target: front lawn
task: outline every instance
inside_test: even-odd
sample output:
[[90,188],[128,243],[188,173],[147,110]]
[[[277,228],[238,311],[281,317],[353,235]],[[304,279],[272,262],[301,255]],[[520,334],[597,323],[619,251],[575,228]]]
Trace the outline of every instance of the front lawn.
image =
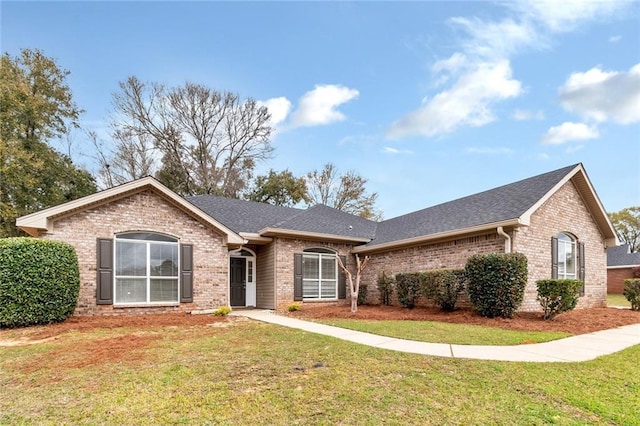
[[549,341],[571,336],[571,333],[546,331],[528,331],[508,330],[492,327],[474,325],[456,324],[428,321],[407,321],[387,320],[377,321],[346,319],[332,319],[330,320],[318,320],[322,323],[344,328],[397,338],[436,343],[444,343],[468,345],[515,345],[527,343],[537,343]]
[[359,345],[328,337],[256,322],[232,319],[214,326],[200,325],[150,326],[70,330],[45,343],[26,346],[0,348],[0,424],[437,424],[640,424],[637,409],[640,404],[640,375],[636,374],[640,345],[590,362],[571,364],[510,363],[442,358],[394,352]]
[[613,306],[626,307],[630,308],[631,306],[630,302],[628,301],[624,295],[620,294],[607,294],[607,306]]

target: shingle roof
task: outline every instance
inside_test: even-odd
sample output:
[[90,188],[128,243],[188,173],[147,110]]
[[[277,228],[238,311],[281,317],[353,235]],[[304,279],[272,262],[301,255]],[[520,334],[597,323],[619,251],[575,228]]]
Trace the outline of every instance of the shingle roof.
[[527,212],[579,165],[573,165],[428,208],[377,223],[322,205],[316,205],[307,209],[303,209],[275,206],[267,204],[207,195],[188,197],[187,200],[231,229],[236,232],[258,233],[269,227],[271,231],[284,230],[334,235],[361,240],[371,240],[363,247],[373,247],[382,244],[458,230],[517,219]]
[[200,195],[185,198],[190,202],[228,227],[236,232],[242,232],[257,233],[265,228],[269,228],[343,236],[359,239],[371,239],[375,236],[376,223],[323,205],[316,205],[306,209],[292,208],[242,200],[209,195]]
[[366,245],[370,247],[385,243],[461,229],[518,218],[530,209],[570,172],[578,165],[573,165],[486,191],[441,204],[381,222],[378,226],[375,239]]
[[263,229],[274,225],[290,218],[305,211],[301,209],[271,205],[269,204],[209,195],[199,195],[185,198],[191,203],[219,221],[237,233],[241,232],[256,233]]
[[627,244],[623,244],[623,245],[612,247],[607,248],[607,267],[622,266],[636,266],[640,265],[640,252],[630,253],[629,251],[629,247]]
[[363,239],[374,239],[377,223],[324,205],[315,205],[306,210],[302,213],[289,218],[277,224],[278,228],[298,231],[318,233]]

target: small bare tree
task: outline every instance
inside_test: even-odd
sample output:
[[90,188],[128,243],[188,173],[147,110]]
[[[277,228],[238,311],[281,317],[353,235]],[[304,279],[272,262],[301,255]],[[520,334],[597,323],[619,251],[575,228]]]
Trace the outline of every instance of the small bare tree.
[[369,256],[365,256],[361,262],[359,255],[355,253],[356,265],[356,271],[355,284],[351,273],[341,261],[340,257],[337,257],[339,266],[346,276],[349,284],[350,293],[351,297],[351,312],[357,312],[357,304],[361,278],[362,272],[365,268],[369,260]]
[[381,212],[376,211],[375,204],[378,195],[377,193],[367,194],[365,186],[368,181],[353,170],[345,174],[340,174],[338,170],[332,163],[327,163],[322,170],[315,170],[307,174],[307,198],[311,205],[319,204],[323,204],[354,215],[373,220],[380,220],[382,216]]

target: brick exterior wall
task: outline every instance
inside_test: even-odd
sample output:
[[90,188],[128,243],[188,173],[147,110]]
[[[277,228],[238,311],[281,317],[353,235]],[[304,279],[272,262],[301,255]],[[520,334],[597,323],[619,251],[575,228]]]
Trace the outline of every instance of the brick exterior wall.
[[561,232],[569,233],[585,244],[585,295],[579,299],[577,308],[600,307],[606,306],[606,255],[603,238],[598,228],[573,183],[569,181],[548,199],[536,212],[532,214],[530,226],[517,229],[513,238],[513,250],[526,254],[528,261],[528,282],[525,292],[525,297],[521,310],[526,311],[540,311],[541,307],[536,300],[537,292],[536,280],[551,278],[551,238]]
[[[362,284],[367,285],[368,292],[367,297],[367,303],[378,304],[380,299],[379,292],[377,288],[377,280],[384,270],[386,275],[394,275],[398,273],[407,273],[446,268],[464,268],[468,257],[475,254],[504,252],[504,239],[495,233],[470,236],[463,238],[390,251],[389,252],[372,254],[366,268],[363,272]],[[395,292],[392,300],[394,304],[398,304]],[[419,300],[420,305],[425,301]]]
[[629,278],[633,278],[633,272],[632,267],[628,267],[624,268],[613,268],[607,269],[607,293],[618,294],[622,294],[624,287],[624,280]]
[[[199,309],[211,309],[227,304],[229,258],[222,236],[176,207],[152,190],[146,190],[114,201],[53,220],[53,232],[43,235],[44,238],[67,242],[74,246],[78,255],[81,284],[78,305],[74,315],[103,315],[140,314],[170,312],[186,312]],[[193,303],[182,303],[176,306],[150,307],[129,307],[125,308],[96,304],[96,238],[113,238],[116,234],[128,231],[141,231],[161,233],[177,238],[180,243],[193,244]]]
[[[326,248],[336,251],[339,255],[343,255],[347,257],[347,263],[346,267],[352,272],[355,267],[354,262],[350,253],[352,246],[347,244],[333,243],[306,240],[279,238],[275,238],[273,243],[276,247],[275,260],[276,303],[276,310],[286,310],[287,305],[294,301],[294,253],[303,253],[303,250],[313,248]],[[338,303],[348,303],[344,300],[339,300]],[[322,303],[320,302],[306,302],[309,303]],[[347,294],[348,292],[348,282],[347,284]]]

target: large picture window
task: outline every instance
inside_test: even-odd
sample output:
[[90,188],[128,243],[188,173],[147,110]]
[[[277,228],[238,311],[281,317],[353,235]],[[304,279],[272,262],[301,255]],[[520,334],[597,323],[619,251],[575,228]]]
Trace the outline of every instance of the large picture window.
[[302,258],[302,270],[303,274],[302,281],[303,299],[337,299],[338,279],[336,253],[325,249],[309,249],[304,252]]
[[151,304],[156,303],[179,302],[179,245],[176,239],[164,235],[149,233],[127,233],[116,236],[115,243],[115,304]]

